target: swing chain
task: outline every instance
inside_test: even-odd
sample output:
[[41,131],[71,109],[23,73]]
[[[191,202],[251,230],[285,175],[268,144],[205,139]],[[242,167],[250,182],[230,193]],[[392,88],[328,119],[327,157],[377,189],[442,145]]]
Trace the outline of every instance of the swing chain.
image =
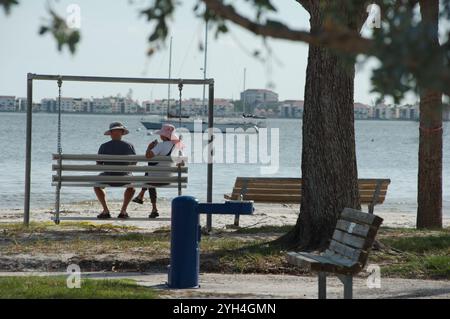
[[183,84],[181,80],[180,81],[178,85],[179,93],[179,126],[181,127],[182,108],[182,96]]
[[61,137],[61,96],[62,78],[60,75],[57,82],[58,86],[58,118],[57,147],[57,151],[59,156],[58,163],[59,167],[58,176],[58,184],[56,188],[55,201],[55,216],[54,221],[56,225],[60,223],[60,202],[61,180],[61,173],[62,161],[61,156],[62,152]]
[[62,97],[61,96],[62,78],[60,76],[58,79],[58,123],[57,143],[57,151],[60,156],[62,152],[61,137],[61,101]]
[[[183,84],[181,80],[180,81],[178,85],[179,93],[179,128],[181,128],[181,124],[182,108],[182,96]],[[181,167],[179,162],[178,164],[178,181],[180,181],[181,177]],[[182,193],[181,184],[182,183],[178,182],[178,195],[180,196]],[[182,155],[181,148],[178,151],[178,156],[180,156]],[[180,134],[179,138],[182,139],[182,137]]]

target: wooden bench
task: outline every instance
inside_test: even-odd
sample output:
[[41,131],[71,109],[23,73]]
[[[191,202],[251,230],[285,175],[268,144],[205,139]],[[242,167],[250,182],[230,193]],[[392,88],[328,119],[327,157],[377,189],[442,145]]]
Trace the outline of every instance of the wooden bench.
[[[301,204],[301,194],[302,178],[288,178],[244,177],[237,177],[231,194],[225,194],[224,197],[230,200],[252,200],[257,203],[284,203]],[[375,206],[384,202],[387,192],[388,186],[390,183],[390,179],[358,179],[358,183],[361,205],[368,205],[368,213],[373,214]],[[234,225],[239,227],[239,215],[236,215]]]
[[361,212],[350,208],[345,208],[336,224],[335,230],[327,250],[321,254],[315,254],[304,252],[291,252],[287,253],[288,262],[298,266],[307,267],[312,271],[318,272],[318,295],[319,299],[326,299],[326,280],[327,274],[336,274],[344,285],[344,299],[351,299],[353,295],[353,276],[360,272],[365,266],[376,235],[383,219],[375,215]]
[[[178,194],[181,195],[182,188],[186,188],[188,168],[185,165],[186,161],[186,157],[162,156],[157,156],[149,159],[144,156],[136,155],[107,155],[87,154],[83,155],[79,154],[53,154],[53,161],[52,170],[56,172],[52,179],[52,185],[56,187],[56,193],[55,214],[52,219],[58,224],[60,220],[80,220],[80,217],[60,217],[60,191],[62,187],[101,187],[146,188],[158,187],[167,188],[178,188]],[[103,172],[137,173],[140,175],[126,175],[124,176],[98,175]],[[129,218],[128,220],[151,220],[147,218]],[[110,163],[118,162],[118,165],[103,165],[104,161]],[[82,164],[86,162],[93,162],[96,164]],[[148,165],[149,161],[158,165]],[[81,219],[92,220],[95,218],[82,218]],[[129,163],[129,165],[123,165],[123,163]],[[147,177],[143,175],[149,173]]]

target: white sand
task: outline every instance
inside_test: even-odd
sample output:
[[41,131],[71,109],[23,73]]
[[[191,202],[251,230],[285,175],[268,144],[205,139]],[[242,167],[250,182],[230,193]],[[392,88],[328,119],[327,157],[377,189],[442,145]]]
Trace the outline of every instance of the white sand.
[[[299,205],[273,204],[258,204],[255,204],[255,211],[253,215],[249,216],[241,216],[240,223],[240,227],[255,227],[267,225],[294,225],[298,217],[299,209]],[[95,201],[86,201],[84,202],[62,205],[61,209],[63,212],[60,216],[87,217],[94,217],[100,212],[101,208],[99,204]],[[384,218],[383,226],[402,227],[411,228],[415,227],[416,218],[415,214],[407,213],[392,213],[383,211],[377,212],[376,209],[374,213]],[[150,230],[169,225],[167,221],[161,222],[157,219],[150,222],[132,221],[98,221],[101,223],[127,224]],[[23,210],[0,209],[0,222],[21,222],[23,219]],[[127,211],[131,217],[147,217],[151,209],[151,204],[147,202],[142,205],[131,203]],[[234,219],[234,215],[212,215],[213,227],[220,228],[233,224]],[[50,212],[52,208],[46,209],[34,209],[31,214],[31,221],[49,221],[51,216]],[[158,206],[161,218],[170,218],[170,201],[162,199],[158,202]],[[110,208],[114,218],[119,212],[121,204],[120,202],[110,202]],[[444,224],[446,227],[450,226],[450,217],[444,217]],[[201,215],[201,225],[206,225],[206,215]]]

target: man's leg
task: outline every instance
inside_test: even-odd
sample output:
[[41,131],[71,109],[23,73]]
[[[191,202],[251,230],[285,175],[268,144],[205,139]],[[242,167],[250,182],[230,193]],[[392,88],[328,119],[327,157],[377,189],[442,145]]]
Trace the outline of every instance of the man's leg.
[[125,213],[127,210],[128,205],[133,197],[133,196],[135,193],[135,189],[133,188],[127,188],[124,193],[124,197],[123,204],[121,209],[121,213]]
[[103,208],[103,213],[109,213],[109,209],[106,202],[106,194],[103,188],[98,187],[94,187],[94,190],[98,200],[101,204]]

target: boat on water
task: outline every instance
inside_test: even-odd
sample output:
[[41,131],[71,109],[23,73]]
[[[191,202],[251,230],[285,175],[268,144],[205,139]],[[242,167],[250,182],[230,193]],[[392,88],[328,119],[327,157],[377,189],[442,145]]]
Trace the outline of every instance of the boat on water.
[[[159,119],[148,120],[142,119],[141,124],[149,131],[159,130],[163,124],[170,124],[174,126],[178,129],[184,129],[196,133],[205,132],[208,128],[208,123],[206,115],[205,92],[205,85],[203,85],[203,97],[204,113],[194,118],[188,115],[182,114],[182,87],[180,90],[180,96],[178,106],[178,111],[175,116],[171,111],[170,101],[171,99],[170,88],[170,84],[168,85],[167,110],[167,114],[164,116],[161,115]],[[243,113],[241,117],[233,118],[214,118],[214,123],[213,128],[224,133],[258,133],[260,128],[264,128],[267,127],[264,117],[245,113],[245,100],[244,102]],[[205,25],[205,48],[203,72],[203,79],[206,80],[207,57],[208,29],[207,25]],[[169,51],[169,79],[171,79],[172,43],[172,39],[171,37]],[[245,90],[245,73],[244,75],[244,92]]]
[[[184,117],[178,118],[170,117],[166,117],[158,120],[142,120],[141,123],[147,130],[159,130],[163,124],[169,124],[173,125],[179,129],[181,128],[195,133],[205,132],[208,128],[208,122],[201,118],[192,118]],[[244,133],[258,132],[260,128],[266,127],[266,122],[262,119],[257,119],[250,117],[244,117],[240,118],[218,118],[214,119],[214,129],[222,131],[223,133],[232,132],[246,132]]]

